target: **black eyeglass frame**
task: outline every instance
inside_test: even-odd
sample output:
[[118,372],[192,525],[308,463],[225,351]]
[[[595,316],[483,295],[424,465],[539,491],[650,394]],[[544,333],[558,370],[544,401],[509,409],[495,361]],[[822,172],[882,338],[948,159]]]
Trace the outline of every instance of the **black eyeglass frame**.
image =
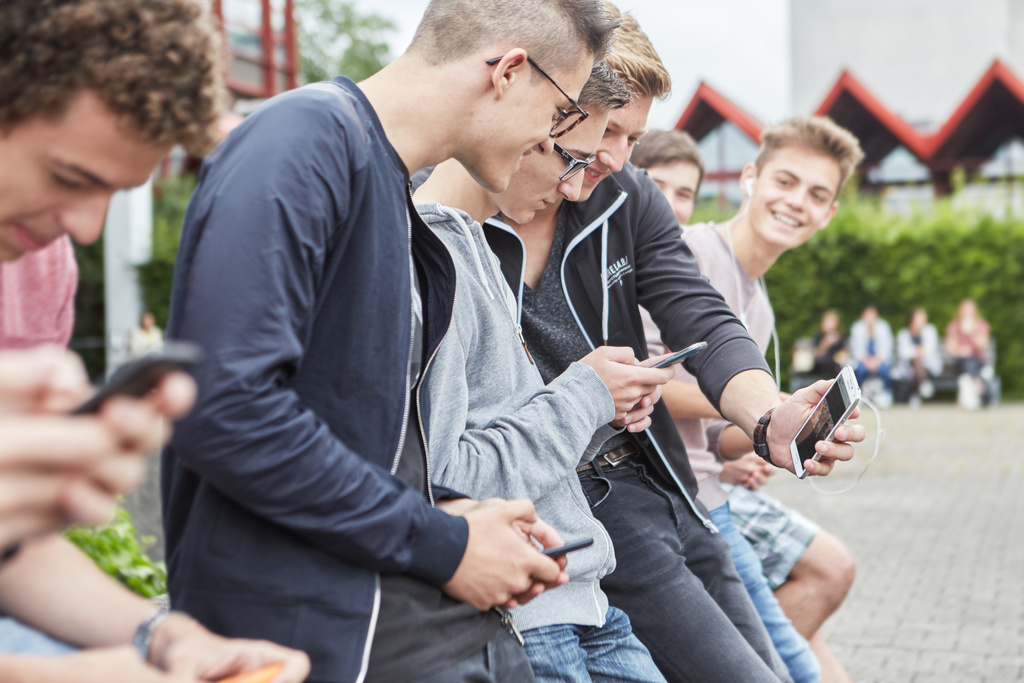
[[[527,56],[527,61],[552,83],[561,94],[568,100],[575,111],[570,110],[558,107],[560,114],[559,118],[553,123],[550,135],[551,138],[557,138],[571,131],[583,121],[589,117],[589,113],[581,108],[575,99],[568,95],[547,72],[540,67],[530,56]],[[576,120],[571,123],[564,129],[558,130],[558,127],[572,116],[579,116]],[[501,56],[486,60],[487,65],[492,66],[498,63],[502,58]]]
[[585,160],[578,159],[555,142],[553,146],[556,153],[560,155],[565,162],[569,164],[569,168],[564,173],[559,176],[559,182],[567,181],[591,165],[596,159],[596,154]]

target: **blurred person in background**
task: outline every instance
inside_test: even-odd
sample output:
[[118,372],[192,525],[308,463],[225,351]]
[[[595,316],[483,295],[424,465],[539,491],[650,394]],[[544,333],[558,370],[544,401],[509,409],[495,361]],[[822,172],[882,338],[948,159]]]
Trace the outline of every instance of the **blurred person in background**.
[[928,399],[935,393],[931,379],[942,373],[942,361],[937,330],[928,320],[927,313],[924,308],[916,308],[911,313],[907,326],[899,331],[896,341],[896,351],[899,375],[906,384],[910,402],[913,407],[920,405],[921,399]]
[[976,408],[987,399],[986,387],[981,376],[982,368],[988,360],[990,336],[990,325],[979,313],[975,300],[965,298],[958,307],[956,316],[946,327],[946,347],[956,366],[956,371],[959,376],[958,385],[958,401],[962,407],[969,409]]
[[888,322],[881,318],[876,306],[868,306],[863,311],[861,317],[851,328],[849,345],[857,380],[865,395],[876,402],[880,407],[888,407],[892,402],[892,383],[891,372],[894,355],[894,342],[892,332]]
[[138,357],[150,352],[162,350],[164,343],[164,337],[160,328],[156,326],[155,317],[151,312],[147,311],[142,314],[139,327],[133,330],[129,342],[129,352],[132,357]]
[[811,372],[816,375],[831,378],[837,376],[849,357],[846,338],[842,335],[840,318],[837,311],[832,308],[823,313],[818,330],[813,337],[813,343],[814,362]]

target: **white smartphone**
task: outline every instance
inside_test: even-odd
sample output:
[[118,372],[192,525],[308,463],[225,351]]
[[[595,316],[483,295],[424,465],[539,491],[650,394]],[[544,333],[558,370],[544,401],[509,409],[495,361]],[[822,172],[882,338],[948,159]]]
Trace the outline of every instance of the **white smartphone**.
[[861,400],[861,392],[853,371],[848,365],[841,371],[800,429],[796,437],[791,444],[791,452],[796,475],[802,479],[808,474],[803,464],[807,459],[820,460],[820,456],[815,449],[817,441],[833,441],[836,429],[848,419]]

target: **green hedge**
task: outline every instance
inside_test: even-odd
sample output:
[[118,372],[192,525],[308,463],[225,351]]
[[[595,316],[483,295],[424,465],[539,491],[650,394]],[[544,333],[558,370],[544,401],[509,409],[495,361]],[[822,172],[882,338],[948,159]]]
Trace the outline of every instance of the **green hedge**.
[[795,339],[813,335],[825,308],[838,309],[846,332],[867,305],[874,304],[896,332],[905,326],[908,313],[917,306],[925,307],[941,335],[963,297],[976,298],[982,315],[990,321],[997,348],[997,373],[1002,377],[1004,393],[1021,394],[1024,390],[1024,311],[1021,307],[1021,293],[1024,289],[1024,222],[997,219],[979,213],[954,210],[948,201],[939,202],[931,212],[902,217],[883,211],[873,201],[845,201],[828,227],[800,248],[784,254],[765,278],[775,312],[782,350],[782,367],[787,369]]
[[143,551],[157,541],[152,536],[140,536],[132,523],[130,514],[120,507],[110,524],[98,527],[74,527],[65,531],[65,536],[78,547],[109,575],[139,595],[150,598],[166,593],[167,570],[164,562],[154,562]]

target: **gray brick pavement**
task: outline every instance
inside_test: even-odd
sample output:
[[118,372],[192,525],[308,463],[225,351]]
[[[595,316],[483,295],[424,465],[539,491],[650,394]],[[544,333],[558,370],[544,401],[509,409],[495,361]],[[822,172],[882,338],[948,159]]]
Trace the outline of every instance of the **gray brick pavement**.
[[[765,490],[806,514],[846,542],[857,562],[857,578],[847,601],[824,627],[827,638],[856,681],[894,683],[1004,683],[1024,679],[1024,404],[966,413],[951,405],[928,405],[917,411],[897,407],[882,413],[886,433],[879,456],[856,488],[839,496],[820,495],[805,482],[781,474],[772,478]],[[846,465],[835,477],[821,482],[820,487],[835,490],[850,482],[860,465]]]

